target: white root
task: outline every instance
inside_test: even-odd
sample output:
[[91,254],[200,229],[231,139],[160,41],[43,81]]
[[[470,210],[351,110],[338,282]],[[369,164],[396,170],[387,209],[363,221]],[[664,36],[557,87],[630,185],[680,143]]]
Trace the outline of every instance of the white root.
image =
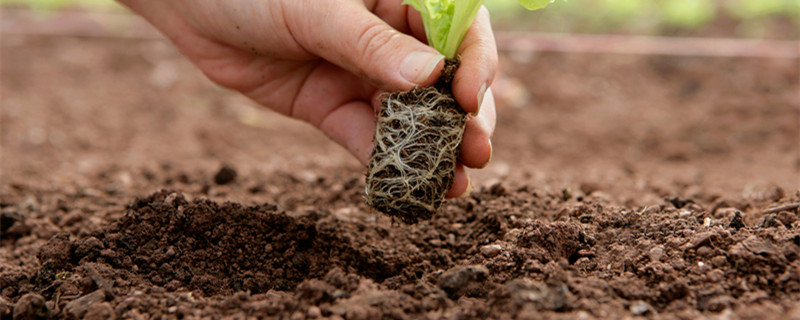
[[[462,139],[467,117],[450,95],[444,94],[431,87],[425,87],[389,95],[385,98],[379,115],[374,141],[375,145],[368,173],[365,199],[367,204],[387,214],[398,217],[405,222],[413,223],[420,219],[428,219],[436,212],[443,201],[446,193],[452,185],[458,154],[458,148]],[[406,105],[411,100],[417,105]]]

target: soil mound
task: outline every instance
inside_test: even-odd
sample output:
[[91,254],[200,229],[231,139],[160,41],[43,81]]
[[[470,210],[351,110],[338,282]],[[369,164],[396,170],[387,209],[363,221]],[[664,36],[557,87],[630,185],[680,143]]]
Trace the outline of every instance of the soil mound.
[[62,269],[87,262],[104,262],[116,268],[131,270],[153,284],[174,290],[183,287],[192,290],[200,290],[209,295],[231,293],[237,291],[264,292],[270,289],[289,290],[305,279],[320,277],[336,266],[344,266],[361,275],[379,280],[396,271],[384,262],[393,260],[352,246],[349,241],[329,232],[319,232],[314,221],[307,217],[296,218],[277,211],[276,206],[268,204],[247,207],[233,202],[220,203],[200,198],[189,203],[180,193],[164,190],[132,202],[125,217],[112,224],[106,232],[80,241],[70,241],[66,235],[59,235],[50,240],[39,252],[38,258],[52,270]]

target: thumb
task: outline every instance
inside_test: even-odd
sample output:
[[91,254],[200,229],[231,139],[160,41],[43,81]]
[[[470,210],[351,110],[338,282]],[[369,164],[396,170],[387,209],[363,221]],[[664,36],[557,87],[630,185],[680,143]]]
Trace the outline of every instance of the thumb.
[[432,84],[438,77],[444,64],[444,56],[434,49],[424,44],[412,36],[399,32],[368,10],[362,3],[325,1],[326,5],[336,5],[337,7],[313,11],[318,19],[300,18],[298,27],[302,31],[295,34],[295,39],[309,51],[361,77],[368,79],[382,89],[391,90],[407,90],[414,87]]

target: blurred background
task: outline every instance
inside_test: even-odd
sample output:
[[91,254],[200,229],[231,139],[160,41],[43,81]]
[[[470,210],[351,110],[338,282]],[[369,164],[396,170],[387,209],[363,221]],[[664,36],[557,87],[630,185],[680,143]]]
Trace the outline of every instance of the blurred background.
[[[797,39],[800,28],[800,1],[792,0],[593,0],[558,1],[544,10],[531,13],[522,9],[517,0],[488,0],[485,4],[493,14],[493,21],[499,30],[534,30],[544,32],[565,32],[664,35],[690,35],[780,39]],[[118,13],[126,11],[115,2],[107,0],[0,0],[2,7],[28,8],[44,13],[62,10],[86,10]]]

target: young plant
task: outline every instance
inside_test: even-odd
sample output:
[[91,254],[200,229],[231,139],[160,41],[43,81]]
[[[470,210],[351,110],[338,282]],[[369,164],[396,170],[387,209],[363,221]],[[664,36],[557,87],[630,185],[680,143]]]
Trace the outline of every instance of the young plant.
[[[378,117],[373,149],[367,174],[365,196],[366,203],[384,213],[397,218],[406,223],[413,223],[431,218],[443,202],[446,193],[452,186],[461,142],[468,117],[453,97],[451,84],[459,63],[456,53],[483,0],[404,0],[404,4],[409,5],[421,13],[428,43],[448,58],[441,76],[434,85],[390,94],[383,99]],[[556,0],[518,0],[528,10],[537,10]]]

